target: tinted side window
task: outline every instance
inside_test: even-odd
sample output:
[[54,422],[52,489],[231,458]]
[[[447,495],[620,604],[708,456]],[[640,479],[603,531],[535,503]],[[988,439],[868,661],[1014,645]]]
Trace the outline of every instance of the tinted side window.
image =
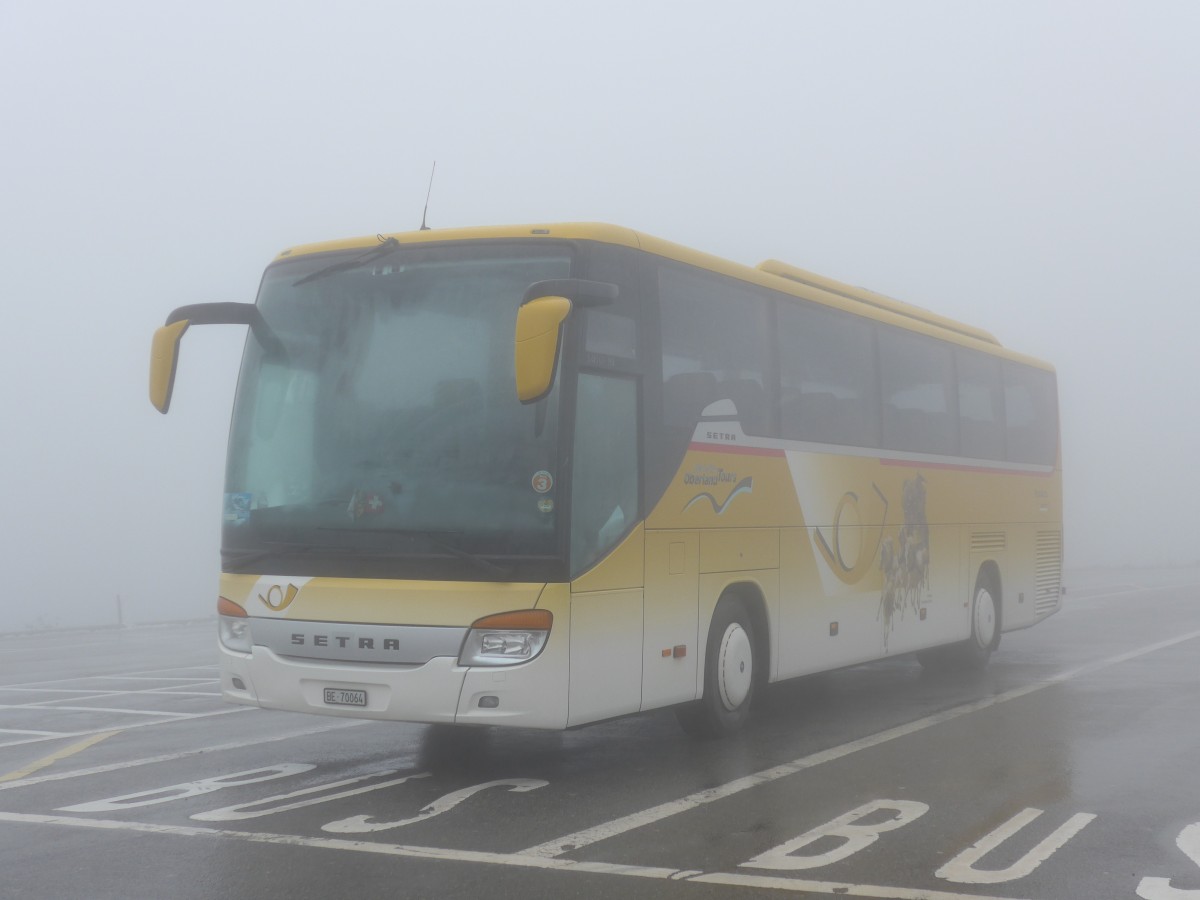
[[571,572],[575,576],[591,565],[616,544],[638,519],[638,452],[636,422],[638,406],[637,383],[634,378],[586,372],[579,375],[572,478],[571,532]]
[[1014,462],[1053,465],[1056,459],[1058,434],[1056,384],[1054,374],[1014,363],[1005,362],[1003,366],[1007,428],[1007,458]]
[[781,303],[778,308],[777,334],[780,371],[781,437],[807,441],[854,446],[879,447],[879,410],[871,332],[867,321],[816,306]]
[[882,326],[879,330],[879,349],[883,432],[883,447],[894,450],[949,455],[958,454],[957,395],[951,347],[921,335]]
[[681,267],[662,267],[658,276],[661,313],[664,417],[668,426],[689,428],[695,425],[703,408],[717,399],[733,399],[744,431],[754,434],[769,434],[771,419],[765,373],[768,359],[767,301],[762,296],[719,276],[704,275]]
[[959,348],[955,351],[958,377],[958,396],[961,454],[966,457],[981,459],[1003,460],[1005,456],[1004,396],[1000,360],[983,354]]

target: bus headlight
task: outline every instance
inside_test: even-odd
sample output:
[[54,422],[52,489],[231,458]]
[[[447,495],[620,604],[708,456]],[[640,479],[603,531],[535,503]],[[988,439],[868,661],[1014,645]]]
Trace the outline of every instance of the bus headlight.
[[222,597],[218,602],[219,639],[222,646],[231,651],[249,654],[252,648],[252,642],[250,621],[244,609],[236,604]]
[[459,660],[459,666],[503,666],[520,664],[535,659],[546,645],[554,616],[547,610],[522,610],[484,617],[474,622],[464,641]]

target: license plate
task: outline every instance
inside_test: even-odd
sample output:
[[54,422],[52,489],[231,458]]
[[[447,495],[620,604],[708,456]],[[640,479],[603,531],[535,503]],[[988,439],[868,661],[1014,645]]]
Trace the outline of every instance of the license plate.
[[352,690],[332,688],[324,688],[324,702],[328,705],[337,705],[363,707],[367,707],[367,692],[363,690]]

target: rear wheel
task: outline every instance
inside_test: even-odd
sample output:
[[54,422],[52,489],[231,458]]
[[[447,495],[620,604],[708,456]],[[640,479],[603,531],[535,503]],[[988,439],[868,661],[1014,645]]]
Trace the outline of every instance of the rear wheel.
[[999,613],[997,597],[989,580],[981,576],[976,586],[972,604],[972,628],[971,637],[960,646],[960,654],[963,662],[968,668],[981,669],[987,665],[991,654],[998,644],[999,634]]
[[930,670],[958,669],[980,670],[986,667],[992,653],[999,644],[999,631],[1000,625],[998,593],[990,576],[986,573],[981,573],[972,598],[971,611],[971,636],[965,641],[955,644],[931,648],[917,652],[917,658],[923,667]]
[[742,601],[735,597],[726,597],[719,602],[713,616],[706,650],[703,697],[697,702],[677,708],[677,716],[684,730],[696,737],[717,737],[736,732],[745,723],[755,691],[756,637],[752,621]]

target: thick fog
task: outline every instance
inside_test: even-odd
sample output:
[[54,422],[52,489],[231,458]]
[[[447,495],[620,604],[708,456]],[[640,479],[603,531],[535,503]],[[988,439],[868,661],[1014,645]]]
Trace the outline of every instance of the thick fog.
[[215,610],[224,447],[243,328],[196,328],[185,337],[172,414],[162,418],[146,400],[150,335],[173,307],[192,302],[253,299],[262,268],[280,248],[316,240],[416,228],[432,163],[438,161],[428,219],[433,227],[584,220],[619,223],[751,265],[771,256],[988,328],[1007,346],[1053,361],[1060,373],[1068,565],[1194,563],[1200,556],[1194,531],[1200,488],[1196,347],[1200,326],[1200,6],[1192,2],[833,2],[379,3],[7,3],[0,5],[0,225],[3,542],[0,630],[116,622],[118,596],[127,623],[206,616]]

